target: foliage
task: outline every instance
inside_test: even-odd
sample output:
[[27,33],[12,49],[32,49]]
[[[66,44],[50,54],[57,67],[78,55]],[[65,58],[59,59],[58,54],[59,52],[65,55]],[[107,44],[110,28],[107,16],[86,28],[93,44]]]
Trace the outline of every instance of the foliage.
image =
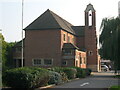
[[113,76],[116,78],[120,78],[120,75],[115,75],[117,76]]
[[23,68],[18,68],[7,70],[8,71],[4,72],[3,79],[4,83],[8,86],[15,88],[35,88],[41,86],[43,86],[47,84],[49,80],[49,74],[47,70],[45,69],[33,67],[21,67]]
[[112,86],[108,89],[111,90],[120,90],[120,86]]
[[61,67],[54,67],[49,70],[54,71],[59,73],[63,72],[63,68]]
[[68,80],[68,78],[65,72],[63,72],[63,68],[61,67],[54,67],[50,69],[51,71],[58,72],[62,77],[62,82],[67,82]]
[[50,80],[49,80],[48,84],[57,84],[55,85],[62,83],[62,76],[58,73],[53,71],[49,71]]
[[2,62],[2,67],[3,69],[7,67],[5,67],[6,57],[6,53],[7,41],[6,43],[3,36],[0,32],[0,55],[2,54],[2,59],[1,56],[0,57],[1,59],[0,60],[2,60],[2,61],[0,61],[1,62]]
[[92,70],[90,68],[86,68],[85,70],[84,68],[86,75],[87,76],[91,75]]
[[79,67],[71,67],[74,68],[78,71],[77,72],[76,77],[78,78],[82,78],[86,77],[86,74],[85,69],[83,69]]
[[[12,55],[12,49],[13,49],[13,47],[14,47],[15,43],[12,42],[11,43],[9,43],[5,41],[3,35],[0,33],[0,55],[1,55],[2,52],[2,57],[0,56],[0,60],[2,60],[2,68],[3,70],[2,71],[4,71],[11,68],[11,67],[13,67],[13,55]],[[0,62],[1,62],[1,61]]]
[[14,67],[13,54],[13,47],[14,47],[16,43],[12,42],[11,43],[7,43],[6,52],[6,59],[7,59],[5,63],[5,66],[9,68],[9,69]]
[[72,79],[76,78],[76,73],[77,73],[76,69],[67,67],[65,68],[63,68],[63,72],[65,72],[68,78],[68,79]]
[[115,69],[120,69],[120,60],[119,62],[120,58],[120,54],[119,56],[120,50],[118,50],[118,47],[120,43],[120,18],[114,18],[108,19],[106,18],[102,20],[101,26],[100,30],[102,31],[100,37],[99,41],[100,43],[100,54],[103,59],[105,59],[110,60],[114,62],[114,65]]

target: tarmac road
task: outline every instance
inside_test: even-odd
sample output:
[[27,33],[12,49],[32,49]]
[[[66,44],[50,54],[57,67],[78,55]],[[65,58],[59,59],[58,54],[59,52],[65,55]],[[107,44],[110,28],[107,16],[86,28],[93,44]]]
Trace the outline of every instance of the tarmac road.
[[104,88],[108,88],[114,85],[118,85],[119,84],[120,86],[120,78],[118,81],[118,78],[115,78],[113,77],[114,75],[113,71],[109,71],[111,72],[96,72],[92,73],[92,76],[89,76],[89,77],[77,80],[67,83],[52,87],[55,88],[96,88],[96,89],[97,90],[97,88]]

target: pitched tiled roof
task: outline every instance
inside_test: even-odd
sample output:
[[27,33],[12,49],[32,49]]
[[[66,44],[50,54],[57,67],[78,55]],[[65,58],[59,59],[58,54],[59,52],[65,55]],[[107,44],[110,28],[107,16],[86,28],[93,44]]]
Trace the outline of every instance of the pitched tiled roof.
[[72,49],[79,49],[79,48],[71,43],[64,43],[63,46],[64,49],[69,49],[67,48]]
[[74,35],[81,36],[83,36],[84,32],[84,27],[78,26],[74,26],[70,23],[65,20],[50,10],[49,9],[47,10],[35,20],[23,30],[57,30],[62,29]]
[[84,36],[85,32],[84,28],[85,30],[85,26],[72,26],[73,31],[74,30],[76,35],[79,36]]
[[73,25],[68,22],[67,21],[63,19],[59,16],[48,9],[47,11],[46,11],[40,16],[29,25],[23,30],[39,30],[54,29],[61,29],[66,30],[66,31],[71,33],[74,34],[75,34],[74,30],[70,27],[73,26]]

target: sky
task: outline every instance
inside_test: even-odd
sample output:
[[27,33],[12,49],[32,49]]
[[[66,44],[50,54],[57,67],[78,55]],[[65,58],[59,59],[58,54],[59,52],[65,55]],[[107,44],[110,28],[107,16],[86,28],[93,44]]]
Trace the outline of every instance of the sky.
[[[120,1],[120,0],[24,0],[23,20],[23,28],[25,28],[27,26],[38,17],[48,9],[49,9],[58,15],[72,24],[76,26],[83,25],[84,25],[84,11],[89,3],[91,3],[96,11],[96,25],[97,35],[98,37],[100,33],[99,31],[102,19],[108,17],[106,18],[117,17],[118,15],[118,1]],[[22,38],[22,0],[0,0],[0,29],[2,29],[2,31],[1,31],[5,39],[5,41],[10,42],[20,41]]]

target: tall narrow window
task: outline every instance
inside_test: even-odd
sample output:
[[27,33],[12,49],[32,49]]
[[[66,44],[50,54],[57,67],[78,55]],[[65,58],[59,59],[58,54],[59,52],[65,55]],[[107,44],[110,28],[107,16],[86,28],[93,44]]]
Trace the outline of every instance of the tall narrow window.
[[75,41],[73,37],[72,40],[73,44]]
[[78,61],[76,59],[76,65],[78,68]]
[[92,26],[92,11],[90,9],[89,14],[89,26]]
[[80,64],[82,64],[82,57],[80,55]]
[[70,36],[68,36],[68,43],[70,43]]
[[84,57],[84,64],[86,64],[86,57]]
[[88,51],[88,55],[91,56],[93,55],[93,52],[92,51]]
[[63,34],[63,41],[66,41],[66,36],[67,35]]

